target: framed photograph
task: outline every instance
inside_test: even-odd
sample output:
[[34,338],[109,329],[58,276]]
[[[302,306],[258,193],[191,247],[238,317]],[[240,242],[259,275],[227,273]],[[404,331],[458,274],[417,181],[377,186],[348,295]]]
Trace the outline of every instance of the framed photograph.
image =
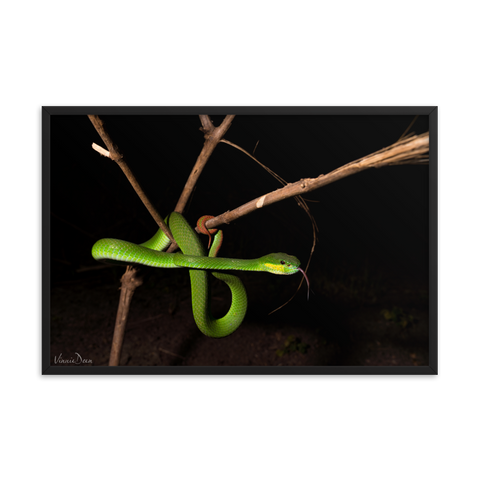
[[318,374],[437,374],[437,158],[438,154],[437,107],[43,107],[42,114],[43,249],[42,374]]

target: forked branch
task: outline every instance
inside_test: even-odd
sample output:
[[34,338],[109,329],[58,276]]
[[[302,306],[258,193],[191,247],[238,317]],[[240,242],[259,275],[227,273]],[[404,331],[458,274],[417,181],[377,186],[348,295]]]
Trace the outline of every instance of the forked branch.
[[[108,150],[94,143],[92,147],[102,155],[114,160],[122,170],[132,186],[158,225],[167,235],[172,242],[168,251],[176,249],[177,245],[169,229],[143,190],[124,159],[121,153],[107,132],[101,119],[95,115],[88,115],[89,118],[105,144]],[[200,115],[202,129],[205,134],[205,143],[177,204],[175,211],[182,213],[193,191],[195,185],[207,161],[234,119],[234,115],[227,115],[219,127],[214,127],[208,115]],[[125,333],[129,309],[135,289],[142,284],[142,279],[139,274],[139,268],[128,266],[122,278],[122,285],[110,355],[109,366],[118,366]]]
[[232,123],[235,115],[227,115],[219,127],[214,127],[208,115],[200,115],[200,119],[202,124],[202,130],[205,135],[205,142],[183,190],[175,208],[175,212],[182,213],[193,191],[195,185],[205,166],[213,151],[218,144],[220,142]]

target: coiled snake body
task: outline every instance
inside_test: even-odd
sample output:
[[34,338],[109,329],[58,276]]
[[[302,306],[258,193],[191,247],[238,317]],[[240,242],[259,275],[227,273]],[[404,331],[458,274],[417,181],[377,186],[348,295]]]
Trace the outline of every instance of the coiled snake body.
[[[238,259],[215,257],[221,244],[222,234],[220,230],[216,235],[208,256],[196,232],[179,213],[173,212],[165,219],[182,253],[166,253],[162,252],[171,242],[161,229],[149,240],[139,245],[121,240],[107,238],[97,241],[92,248],[92,255],[96,260],[111,263],[138,264],[162,268],[189,268],[191,283],[193,316],[200,331],[207,336],[217,338],[224,337],[234,332],[241,324],[245,316],[247,308],[247,297],[245,289],[240,279],[234,275],[218,272],[225,270],[258,271],[269,272],[274,274],[289,275],[301,270],[299,261],[296,257],[282,253],[271,254],[255,259]],[[213,275],[227,284],[231,290],[232,298],[230,309],[224,317],[216,319],[210,314],[208,276],[206,270],[216,270]]]

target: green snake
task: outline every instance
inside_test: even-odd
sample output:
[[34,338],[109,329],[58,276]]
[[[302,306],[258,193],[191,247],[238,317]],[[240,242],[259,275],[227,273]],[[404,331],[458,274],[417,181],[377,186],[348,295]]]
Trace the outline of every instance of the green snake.
[[[192,306],[194,319],[201,332],[207,336],[217,338],[224,337],[234,332],[241,324],[245,316],[247,308],[247,294],[241,281],[237,276],[219,272],[224,270],[259,271],[283,275],[289,275],[300,271],[305,275],[296,257],[282,253],[272,253],[256,259],[238,259],[216,257],[223,238],[221,231],[217,232],[208,256],[200,239],[195,231],[179,213],[173,212],[165,220],[182,253],[167,253],[162,251],[170,244],[170,240],[161,229],[149,240],[141,244],[136,244],[121,240],[107,238],[97,241],[92,248],[92,255],[96,260],[108,263],[137,264],[161,268],[188,268],[191,280]],[[216,270],[213,275],[227,284],[231,290],[232,298],[230,309],[224,317],[216,319],[210,314],[208,276],[206,270]],[[200,228],[202,219],[212,217],[203,217],[199,221]]]

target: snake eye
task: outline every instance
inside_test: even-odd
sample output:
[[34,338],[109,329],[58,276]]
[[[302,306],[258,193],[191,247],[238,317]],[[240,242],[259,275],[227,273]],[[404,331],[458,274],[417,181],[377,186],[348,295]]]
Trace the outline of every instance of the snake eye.
[[281,263],[283,266],[285,263],[285,261],[281,260],[280,264]]

